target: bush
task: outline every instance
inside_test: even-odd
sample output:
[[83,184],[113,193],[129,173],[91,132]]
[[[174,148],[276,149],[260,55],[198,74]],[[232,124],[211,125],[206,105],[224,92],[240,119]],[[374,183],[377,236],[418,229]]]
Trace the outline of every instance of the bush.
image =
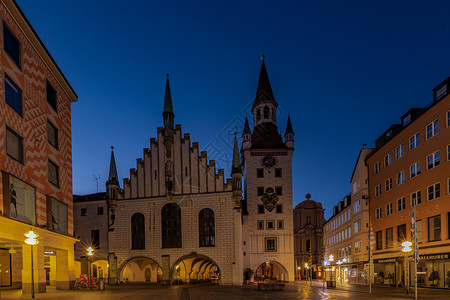
[[243,273],[244,279],[245,280],[250,280],[252,275],[254,274],[254,271],[252,269],[248,268],[246,268]]

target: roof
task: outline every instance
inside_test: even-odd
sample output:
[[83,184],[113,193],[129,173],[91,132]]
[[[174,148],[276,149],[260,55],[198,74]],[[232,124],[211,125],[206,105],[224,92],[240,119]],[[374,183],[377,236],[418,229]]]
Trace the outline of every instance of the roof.
[[275,100],[268,75],[264,60],[264,55],[262,58],[262,64],[260,72],[260,75],[257,88],[256,96],[253,105],[254,106],[260,102],[264,101],[268,101],[273,102],[277,107],[277,103]]
[[73,199],[74,203],[77,202],[95,201],[102,200],[106,200],[107,198],[106,192],[98,192],[100,193],[96,193],[84,195],[73,195]]
[[322,204],[319,202],[313,201],[315,200],[308,199],[296,205],[295,209],[323,209]]
[[285,145],[276,125],[271,122],[266,122],[268,123],[263,123],[255,127],[252,136],[252,140],[251,149],[287,149],[287,146]]
[[243,134],[250,133],[251,135],[251,132],[247,116],[246,115],[245,120]]
[[168,112],[174,114],[172,101],[171,94],[170,86],[169,81],[169,74],[167,74],[166,84],[165,97],[164,102],[163,113]]
[[110,165],[109,176],[107,184],[113,184],[119,186],[118,176],[117,171],[114,154],[113,147],[110,148],[112,148],[111,153]]
[[294,133],[291,122],[290,116],[288,116],[287,126],[286,127],[285,134],[290,134],[288,133],[294,134]]
[[238,173],[242,173],[241,164],[240,158],[239,151],[236,134],[235,133],[234,142],[233,156],[232,165],[232,174]]
[[[364,156],[364,161],[368,154],[369,154],[375,149],[373,148],[364,148],[360,150],[359,154],[354,167],[350,181],[350,182],[352,181],[356,170],[358,165],[358,163],[363,152],[367,152]],[[365,150],[367,151],[364,151]]]

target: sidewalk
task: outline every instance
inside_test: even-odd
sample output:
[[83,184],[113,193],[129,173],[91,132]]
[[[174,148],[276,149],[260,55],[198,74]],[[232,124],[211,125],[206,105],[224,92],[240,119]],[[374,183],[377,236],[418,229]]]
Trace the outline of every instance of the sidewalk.
[[[372,285],[372,295],[389,296],[403,298],[409,298],[414,299],[414,287],[410,287],[409,295],[406,294],[406,288],[398,287],[398,288],[389,286],[381,285]],[[450,289],[418,288],[418,299],[450,299]],[[356,294],[365,294],[369,295],[369,285],[349,284],[341,284],[337,283],[335,288],[327,288],[325,282],[325,292],[333,290],[340,290],[349,292],[353,292]],[[323,280],[313,280],[312,287],[316,289],[323,289]],[[310,287],[310,281],[307,282],[304,280],[300,281],[295,281],[294,284],[301,286],[306,286]]]

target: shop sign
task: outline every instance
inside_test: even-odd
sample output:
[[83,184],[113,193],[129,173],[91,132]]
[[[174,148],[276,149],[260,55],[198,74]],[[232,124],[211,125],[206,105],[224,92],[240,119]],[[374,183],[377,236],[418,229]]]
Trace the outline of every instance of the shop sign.
[[394,263],[398,260],[395,258],[387,258],[385,259],[376,259],[375,258],[374,263]]
[[444,253],[442,254],[433,254],[423,255],[419,255],[419,259],[422,260],[445,260],[450,258],[450,253]]

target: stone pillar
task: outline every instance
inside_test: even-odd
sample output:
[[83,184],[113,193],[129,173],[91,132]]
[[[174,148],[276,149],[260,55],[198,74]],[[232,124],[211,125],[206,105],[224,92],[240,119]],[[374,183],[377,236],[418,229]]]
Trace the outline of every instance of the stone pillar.
[[162,273],[163,271],[162,279],[163,285],[167,285],[171,284],[170,271],[170,256],[168,255],[162,255]]
[[51,255],[49,258],[50,258],[50,285],[52,286],[56,286],[57,274],[57,261],[56,256]]
[[62,250],[57,250],[56,253],[56,288],[59,289],[68,290],[70,287],[69,272],[68,263],[69,265],[68,256],[68,251]]
[[108,278],[108,284],[119,284],[119,280],[117,268],[117,259],[114,254],[115,253],[109,253],[108,256],[108,262],[109,266],[108,271],[109,271]]
[[32,246],[25,244],[22,247],[22,257],[23,261],[22,276],[22,294],[30,295],[32,292],[32,277],[31,254],[33,251],[33,260],[34,282],[34,289],[35,293],[46,293],[46,272],[44,266],[44,246],[39,244]]

